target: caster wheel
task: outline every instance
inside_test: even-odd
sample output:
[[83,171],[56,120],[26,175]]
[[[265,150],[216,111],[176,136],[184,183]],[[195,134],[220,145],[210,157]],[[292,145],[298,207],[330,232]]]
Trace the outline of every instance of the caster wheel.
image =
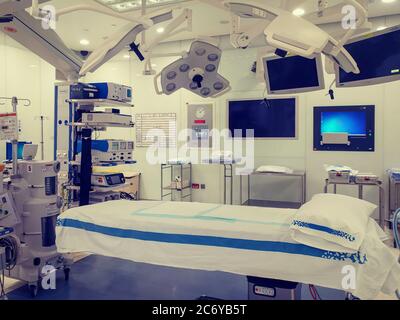
[[37,296],[38,292],[38,286],[36,285],[29,285],[29,291],[32,298],[35,298]]
[[65,281],[69,281],[70,269],[71,268],[64,268],[64,275]]

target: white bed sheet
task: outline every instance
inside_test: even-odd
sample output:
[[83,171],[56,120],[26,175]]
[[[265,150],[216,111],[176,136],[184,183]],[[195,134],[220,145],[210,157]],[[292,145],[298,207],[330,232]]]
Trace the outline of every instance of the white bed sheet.
[[296,210],[288,209],[263,208],[197,203],[143,201],[135,202],[122,200],[71,209],[60,215],[57,228],[57,246],[60,253],[86,252],[151,264],[192,269],[229,272],[237,274],[299,282],[343,290],[342,284],[345,274],[342,273],[344,267],[352,266],[355,273],[355,288],[346,290],[363,299],[373,299],[380,291],[391,295],[400,285],[400,266],[395,255],[380,239],[377,225],[371,221],[368,227],[368,232],[359,252],[353,254],[326,251],[296,243],[290,236],[289,228]]

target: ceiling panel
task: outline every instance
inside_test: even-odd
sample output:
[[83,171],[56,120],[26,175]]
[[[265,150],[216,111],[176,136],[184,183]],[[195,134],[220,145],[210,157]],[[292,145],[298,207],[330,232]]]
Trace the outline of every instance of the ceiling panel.
[[[69,46],[76,50],[91,50],[96,47],[108,37],[109,37],[127,22],[125,20],[98,13],[85,11],[80,11],[61,16],[57,24],[57,31]],[[182,6],[186,6],[193,9],[193,33],[183,33],[170,40],[180,40],[191,39],[196,35],[216,36],[228,34],[230,30],[230,17],[229,13],[214,7],[195,1],[181,1]],[[369,16],[374,17],[398,14],[400,13],[400,0],[390,4],[385,4],[378,0],[367,1],[371,2],[369,5]],[[318,0],[255,0],[255,2],[266,3],[276,6],[282,5],[282,1],[286,1],[286,5],[293,9],[300,7],[304,9],[306,14],[316,11]],[[49,4],[52,4],[58,9],[74,5],[83,4],[93,4],[103,7],[94,0],[52,0]],[[153,38],[158,35],[154,28],[146,33],[146,37],[149,41]],[[139,16],[141,10],[134,10],[124,14],[127,16]],[[82,46],[79,41],[84,38],[90,41],[89,46]],[[335,22],[331,19],[323,18],[318,20],[319,23],[326,23]],[[329,5],[335,5],[341,2],[340,0],[329,0]],[[114,2],[125,2],[122,0],[107,0]],[[147,0],[156,3],[160,0]]]

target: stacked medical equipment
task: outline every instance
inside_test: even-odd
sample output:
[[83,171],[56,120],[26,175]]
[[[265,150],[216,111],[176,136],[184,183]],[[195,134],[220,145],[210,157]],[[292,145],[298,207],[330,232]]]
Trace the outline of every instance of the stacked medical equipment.
[[[92,140],[92,161],[98,163],[115,163],[117,164],[122,163],[133,161],[134,141],[117,140]],[[79,140],[77,147],[77,160],[80,160],[80,156],[82,148],[82,144]]]
[[[59,192],[63,197],[66,207],[78,205],[85,205],[102,200],[106,201],[118,198],[118,194],[112,191],[113,186],[103,186],[93,185],[92,181],[97,181],[92,175],[92,166],[97,165],[102,166],[106,165],[129,164],[135,163],[133,156],[134,145],[133,141],[117,140],[92,140],[93,131],[105,131],[108,127],[130,128],[134,126],[131,114],[121,114],[119,108],[124,107],[132,108],[132,88],[112,83],[92,83],[88,84],[76,83],[61,83],[56,85],[55,122],[55,158],[61,162],[60,176],[60,185]],[[106,192],[111,194],[105,195],[99,194],[99,192]],[[99,112],[98,107],[107,107]]]
[[98,98],[101,99],[113,100],[117,101],[130,103],[132,100],[132,88],[127,86],[115,84],[116,83],[95,83],[91,85],[93,85],[97,88],[98,92]]
[[[12,174],[7,182],[3,181],[3,165],[0,169],[1,186],[0,191],[0,247],[4,248],[6,276],[27,282],[32,296],[37,294],[40,280],[48,272],[43,268],[52,266],[55,270],[63,267],[67,279],[69,272],[69,261],[57,252],[55,241],[55,230],[57,217],[60,213],[61,200],[57,195],[57,177],[61,164],[57,161],[33,161],[37,151],[37,146],[25,144],[23,152],[23,160],[17,160],[17,152],[18,140],[13,138],[13,161]],[[18,100],[14,99],[13,104],[15,114]]]

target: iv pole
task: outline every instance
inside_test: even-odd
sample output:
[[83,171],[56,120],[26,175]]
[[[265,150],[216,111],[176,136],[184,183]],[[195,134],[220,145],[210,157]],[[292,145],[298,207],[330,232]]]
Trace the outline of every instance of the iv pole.
[[44,160],[44,120],[49,120],[47,119],[49,118],[42,115],[35,118],[38,119],[39,119],[41,123],[41,139],[40,143],[41,147],[41,160]]

